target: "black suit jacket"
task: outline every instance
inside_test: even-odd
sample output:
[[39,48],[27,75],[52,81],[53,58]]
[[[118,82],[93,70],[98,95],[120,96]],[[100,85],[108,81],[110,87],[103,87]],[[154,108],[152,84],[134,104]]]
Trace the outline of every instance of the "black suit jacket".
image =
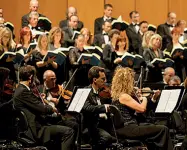
[[[26,26],[28,26],[29,22],[28,20],[29,18],[29,14],[31,13],[29,13],[23,16],[22,17],[22,28]],[[46,17],[44,15],[40,14],[39,13],[39,17]]]
[[[21,84],[20,83],[15,91],[13,98],[13,101],[15,108],[20,110],[24,112],[27,118],[29,129],[28,133],[31,132],[35,139],[40,139],[41,137],[45,138],[42,140],[45,142],[50,140],[50,133],[46,132],[45,131],[44,133],[47,122],[45,120],[44,116],[48,114],[52,114],[53,112],[53,111],[52,107],[48,105],[44,105],[39,98],[34,95],[31,90],[28,90],[26,86]],[[30,136],[29,134],[28,136]]]
[[76,41],[72,40],[73,35],[72,30],[72,29],[68,27],[64,27],[66,28],[63,28],[64,34],[65,32],[64,39],[65,45],[67,45],[67,47],[72,46],[74,46],[75,42]]
[[106,44],[104,38],[104,36],[101,32],[100,34],[96,34],[94,37],[94,39],[93,43],[95,46],[99,46],[99,47],[103,48],[102,45],[102,44]]
[[172,43],[172,39],[170,30],[168,25],[167,24],[166,22],[165,24],[163,24],[159,25],[157,29],[157,33],[162,37],[162,50],[163,50],[168,47],[169,44]]
[[[82,110],[84,117],[84,122],[86,126],[86,127],[90,128],[94,128],[97,127],[99,120],[99,114],[102,113],[106,113],[106,110],[104,105],[98,105],[97,100],[98,97],[94,94],[93,89],[92,89],[84,105]],[[88,87],[91,88],[91,86]]]
[[[94,26],[94,35],[101,33],[102,33],[102,26],[104,22],[104,21],[103,17],[102,17],[95,19]],[[112,17],[111,20],[111,22],[116,19]]]
[[140,34],[137,33],[135,28],[132,23],[131,23],[127,29],[126,30],[127,35],[129,40],[129,51],[130,53],[139,54],[141,55],[142,52],[141,51],[142,38],[141,38]]
[[[59,24],[59,26],[62,30],[65,26],[66,27],[70,26],[68,24],[68,20],[61,20]],[[80,31],[84,26],[83,22],[81,21],[79,21],[78,24],[77,31]]]

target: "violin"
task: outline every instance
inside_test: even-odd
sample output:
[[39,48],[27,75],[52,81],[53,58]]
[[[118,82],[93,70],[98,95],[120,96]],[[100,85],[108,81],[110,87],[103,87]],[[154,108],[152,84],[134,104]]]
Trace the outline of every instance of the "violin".
[[60,85],[56,85],[55,87],[49,90],[49,91],[53,98],[59,98],[57,97],[62,96],[65,101],[69,101],[70,100],[73,93],[71,91],[67,90],[66,90]]
[[110,99],[111,97],[111,87],[110,87],[106,85],[104,85],[99,91],[99,96],[102,98],[106,99]]

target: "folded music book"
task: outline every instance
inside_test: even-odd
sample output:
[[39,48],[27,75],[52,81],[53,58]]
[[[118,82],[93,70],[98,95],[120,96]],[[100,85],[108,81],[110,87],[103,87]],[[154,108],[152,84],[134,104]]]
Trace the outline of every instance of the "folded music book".
[[148,31],[151,31],[156,32],[157,27],[155,25],[151,24],[149,24],[148,27]]
[[90,54],[84,53],[83,52],[77,61],[78,63],[82,64],[82,61],[86,61],[86,64],[89,64],[93,66],[98,66],[100,62],[100,56],[98,54],[94,53]]
[[30,51],[35,49],[38,43],[36,42],[32,43],[30,43],[29,46],[26,51],[26,54],[30,52]]
[[39,17],[38,20],[38,26],[40,27],[45,31],[50,31],[52,24],[52,22],[46,17]]
[[78,31],[73,31],[72,41],[73,40],[75,40],[78,36],[79,34],[80,36],[80,32]]
[[119,31],[123,31],[127,29],[129,25],[129,23],[125,21],[123,21],[121,16],[120,16],[116,19],[118,20],[113,20],[111,24],[112,24],[112,29],[118,29]]
[[86,46],[83,48],[91,53],[95,53],[98,54],[101,58],[103,55],[103,49],[98,46]]
[[171,67],[173,67],[174,63],[174,61],[172,59],[168,58],[163,59],[157,58],[154,59],[150,62],[155,66],[159,66],[157,65],[162,64],[164,68]]

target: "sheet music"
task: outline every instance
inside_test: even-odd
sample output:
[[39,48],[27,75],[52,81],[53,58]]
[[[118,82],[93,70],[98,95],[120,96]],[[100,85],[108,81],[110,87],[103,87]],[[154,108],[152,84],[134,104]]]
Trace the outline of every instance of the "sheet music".
[[159,101],[155,112],[158,113],[171,113],[174,109],[175,108],[178,101],[181,90],[182,89],[175,89],[173,90],[163,90],[161,94],[160,100]]
[[86,88],[88,89],[84,88],[79,88],[78,90],[77,88],[76,94],[75,94],[71,103],[68,109],[68,111],[73,111],[80,112],[82,108],[83,107],[86,100],[91,90],[91,88]]

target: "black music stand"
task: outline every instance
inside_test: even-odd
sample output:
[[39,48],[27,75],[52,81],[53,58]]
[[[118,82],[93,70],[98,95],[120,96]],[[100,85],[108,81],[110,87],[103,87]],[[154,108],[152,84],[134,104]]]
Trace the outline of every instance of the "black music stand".
[[77,150],[80,150],[81,148],[81,139],[78,137],[81,137],[81,132],[82,128],[81,123],[82,125],[82,114],[80,113],[89,94],[91,90],[91,88],[83,88],[76,86],[75,85],[73,92],[70,102],[68,106],[68,108],[67,112],[68,112],[77,116],[78,116],[78,122],[79,126],[77,135],[76,139],[75,144],[77,148]]

